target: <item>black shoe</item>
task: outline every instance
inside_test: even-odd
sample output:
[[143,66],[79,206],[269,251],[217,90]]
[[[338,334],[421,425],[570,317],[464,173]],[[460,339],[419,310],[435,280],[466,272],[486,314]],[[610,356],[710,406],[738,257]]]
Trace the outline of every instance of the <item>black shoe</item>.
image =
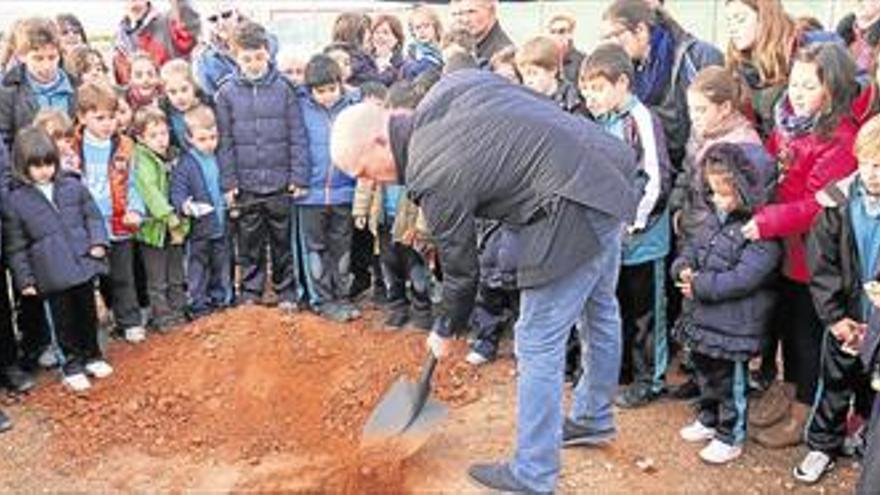
[[563,428],[563,438],[562,443],[563,447],[588,446],[603,446],[608,444],[615,438],[617,433],[615,428],[600,430],[584,427],[565,417]]
[[409,315],[406,308],[399,308],[390,311],[385,321],[385,326],[391,328],[398,329],[403,328],[409,319]]
[[10,418],[0,409],[0,433],[8,431],[13,428],[13,424]]
[[426,310],[418,311],[411,311],[409,326],[419,330],[428,332],[432,329],[434,320],[433,315],[430,310]]
[[671,388],[669,392],[670,397],[676,400],[690,400],[699,397],[700,393],[699,386],[691,379],[690,379],[680,385]]
[[12,365],[3,369],[1,380],[4,387],[13,392],[20,393],[26,392],[34,388],[37,383],[33,374],[26,371],[16,365]]
[[637,408],[648,404],[658,399],[664,395],[666,390],[654,391],[649,384],[641,383],[635,383],[627,388],[616,396],[614,400],[615,405],[622,408]]
[[469,467],[468,472],[471,479],[483,487],[485,487],[502,492],[511,493],[534,494],[542,493],[530,489],[517,480],[511,472],[507,463],[500,463],[498,464],[474,464]]

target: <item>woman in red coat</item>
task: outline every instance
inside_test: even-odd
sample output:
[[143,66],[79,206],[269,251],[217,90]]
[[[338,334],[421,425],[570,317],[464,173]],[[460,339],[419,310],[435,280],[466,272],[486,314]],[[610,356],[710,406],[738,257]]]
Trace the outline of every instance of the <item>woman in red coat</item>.
[[793,400],[787,415],[756,435],[756,441],[772,449],[799,444],[814,396],[818,378],[821,340],[824,329],[815,311],[808,287],[810,274],[807,266],[805,241],[814,220],[821,208],[814,195],[828,183],[850,175],[857,166],[852,150],[857,127],[850,113],[851,104],[858,92],[855,63],[848,52],[838,44],[822,43],[808,47],[797,54],[789,79],[787,96],[777,105],[776,126],[767,143],[768,151],[779,159],[780,178],[774,203],[762,208],[742,230],[749,239],[778,239],[783,242],[785,251],[780,289],[780,303],[770,330],[779,333],[783,341],[784,377]]

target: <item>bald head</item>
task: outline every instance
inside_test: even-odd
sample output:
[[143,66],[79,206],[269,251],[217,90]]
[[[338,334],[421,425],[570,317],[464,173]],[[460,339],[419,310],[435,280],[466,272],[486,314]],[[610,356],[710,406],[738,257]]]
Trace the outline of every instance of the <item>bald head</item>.
[[388,125],[390,114],[388,110],[373,102],[364,102],[345,109],[335,119],[331,135],[331,157],[334,165],[350,176],[357,178],[364,178],[381,183],[392,183],[398,181],[397,172],[389,141]]

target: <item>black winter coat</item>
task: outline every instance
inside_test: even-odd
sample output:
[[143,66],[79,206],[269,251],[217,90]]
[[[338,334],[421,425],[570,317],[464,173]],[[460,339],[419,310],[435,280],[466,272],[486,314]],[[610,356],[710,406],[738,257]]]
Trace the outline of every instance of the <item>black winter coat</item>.
[[269,194],[285,189],[292,184],[305,188],[309,183],[309,166],[307,137],[300,107],[294,87],[272,67],[269,73],[258,81],[251,81],[239,75],[228,79],[222,84],[215,97],[217,119],[220,136],[217,154],[224,192],[236,189],[252,193]]
[[444,312],[453,331],[465,328],[472,309],[478,277],[476,217],[519,226],[518,286],[536,287],[560,278],[601,251],[590,215],[609,215],[625,223],[632,220],[639,199],[635,155],[628,146],[586,119],[564,113],[550,100],[489,72],[470,69],[447,74],[426,96],[412,116],[393,116],[389,128],[394,156],[411,198],[421,207],[439,251],[444,273]]
[[68,176],[63,176],[55,180],[52,203],[34,185],[15,180],[12,186],[4,213],[5,252],[16,288],[20,290],[29,286],[35,286],[40,294],[45,295],[59,292],[86,283],[97,275],[107,273],[106,261],[90,257],[89,251],[92,246],[110,246],[103,218],[88,190],[78,179]]
[[[672,265],[671,272],[673,279],[678,281],[683,270],[689,267],[695,274],[692,284],[693,300],[685,300],[686,304],[676,329],[677,337],[699,353],[722,359],[745,360],[757,353],[775,304],[774,292],[768,286],[775,276],[782,258],[782,247],[775,240],[748,241],[740,231],[750,218],[748,213],[733,212],[722,222],[715,213],[706,217]],[[763,176],[751,162],[743,161],[744,171],[734,171],[740,197],[744,199],[748,211],[753,211],[764,202],[764,190]],[[708,206],[709,194],[703,189],[703,197]],[[706,207],[713,212],[715,207]]]

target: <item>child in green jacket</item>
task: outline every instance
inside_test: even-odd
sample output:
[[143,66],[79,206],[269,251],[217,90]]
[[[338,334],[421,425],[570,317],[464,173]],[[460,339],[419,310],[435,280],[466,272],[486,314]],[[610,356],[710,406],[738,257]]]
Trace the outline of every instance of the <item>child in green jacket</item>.
[[147,283],[150,302],[150,317],[148,325],[151,329],[164,332],[186,321],[185,312],[186,301],[184,263],[184,242],[189,226],[188,221],[177,216],[169,198],[169,174],[174,162],[170,158],[170,139],[166,116],[162,111],[152,106],[147,106],[138,111],[133,122],[132,130],[137,141],[134,157],[135,186],[142,197],[146,208],[146,216],[137,235],[137,239],[141,245],[147,276]]

